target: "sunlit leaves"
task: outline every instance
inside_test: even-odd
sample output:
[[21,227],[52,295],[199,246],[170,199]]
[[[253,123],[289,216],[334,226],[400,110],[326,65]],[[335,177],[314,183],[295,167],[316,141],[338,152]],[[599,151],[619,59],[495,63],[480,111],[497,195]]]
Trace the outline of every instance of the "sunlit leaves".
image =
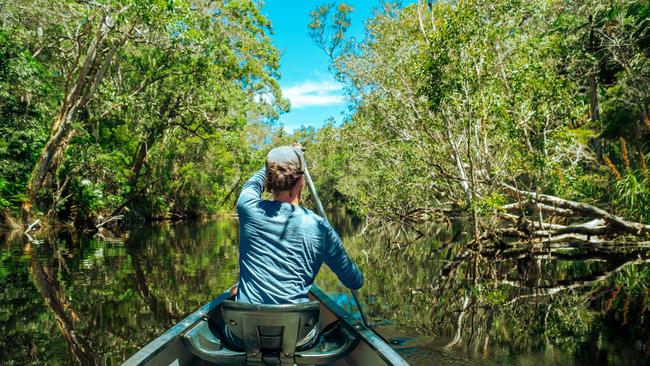
[[347,30],[351,24],[351,20],[350,13],[355,9],[347,3],[329,3],[319,6],[310,13],[310,21],[308,28],[310,37],[324,50],[331,59],[335,59],[338,55],[338,48],[342,45]]
[[[92,53],[93,42],[99,42],[101,53],[114,48],[114,54],[107,64],[105,74],[97,65],[88,68],[97,87],[87,90],[86,104],[72,116],[70,143],[54,160],[58,168],[46,174],[52,174],[40,196],[45,209],[66,219],[77,218],[82,222],[100,215],[109,215],[122,207],[140,217],[164,215],[171,209],[175,215],[196,215],[229,209],[234,197],[229,193],[244,175],[254,170],[248,162],[254,154],[246,141],[244,127],[248,122],[269,123],[288,107],[277,84],[279,55],[269,39],[270,23],[262,14],[258,3],[249,0],[218,2],[175,0],[144,1],[140,0],[116,1],[97,2],[60,2],[49,4],[14,2],[5,5],[7,34],[17,40],[27,56],[31,52],[45,71],[36,76],[22,75],[30,88],[38,88],[52,78],[57,94],[42,96],[25,87],[22,92],[29,95],[34,106],[47,105],[46,111],[37,120],[43,129],[22,129],[40,135],[29,138],[36,152],[42,148],[49,127],[62,105],[63,92],[68,93],[83,70],[82,64]],[[33,167],[37,154],[28,157],[18,156],[11,163],[23,164],[26,173]],[[9,189],[14,195],[24,191],[24,178]],[[80,182],[92,182],[93,189],[89,191]],[[98,32],[108,24],[109,28],[104,37]],[[7,206],[10,198],[3,193],[3,206]]]

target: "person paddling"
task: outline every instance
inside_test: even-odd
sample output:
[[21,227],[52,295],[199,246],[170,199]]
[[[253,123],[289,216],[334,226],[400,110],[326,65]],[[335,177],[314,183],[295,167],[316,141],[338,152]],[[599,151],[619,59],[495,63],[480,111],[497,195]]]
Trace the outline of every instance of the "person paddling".
[[[353,290],[361,288],[363,284],[363,274],[347,254],[338,235],[328,222],[310,210],[300,206],[301,196],[305,183],[306,164],[301,146],[295,143],[294,146],[283,146],[272,149],[267,155],[266,166],[258,171],[244,184],[237,203],[237,209],[240,225],[240,254],[239,259],[240,279],[236,293],[236,301],[259,304],[290,304],[308,301],[308,292],[323,263],[327,264],[345,286]],[[265,188],[273,194],[273,200],[262,200],[262,193]]]

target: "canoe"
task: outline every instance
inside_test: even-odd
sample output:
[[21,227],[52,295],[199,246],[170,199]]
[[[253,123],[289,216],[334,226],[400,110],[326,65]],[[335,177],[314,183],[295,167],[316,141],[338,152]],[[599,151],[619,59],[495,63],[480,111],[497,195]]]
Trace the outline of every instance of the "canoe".
[[[124,365],[309,365],[321,364],[332,365],[409,365],[405,360],[371,329],[347,312],[315,285],[311,289],[309,295],[311,302],[306,304],[295,319],[302,319],[291,326],[277,327],[279,321],[283,321],[281,306],[276,306],[279,310],[260,320],[259,316],[265,312],[242,313],[244,318],[224,320],[233,326],[233,333],[240,323],[251,323],[256,319],[266,325],[256,327],[256,339],[251,339],[249,334],[244,334],[247,344],[247,351],[251,350],[248,343],[257,342],[259,353],[233,350],[224,344],[222,332],[217,330],[211,319],[219,315],[224,319],[232,316],[225,310],[241,305],[228,300],[230,294],[225,292],[200,308],[140,350],[125,362]],[[316,344],[307,349],[296,350],[296,336],[287,347],[288,334],[302,334],[300,326],[308,326],[316,321],[310,322],[307,307],[314,306],[321,331]],[[278,337],[260,335],[262,331],[277,331],[281,329]],[[277,344],[281,351],[275,352],[269,351],[268,344]],[[260,342],[265,342],[266,346],[260,346]]]

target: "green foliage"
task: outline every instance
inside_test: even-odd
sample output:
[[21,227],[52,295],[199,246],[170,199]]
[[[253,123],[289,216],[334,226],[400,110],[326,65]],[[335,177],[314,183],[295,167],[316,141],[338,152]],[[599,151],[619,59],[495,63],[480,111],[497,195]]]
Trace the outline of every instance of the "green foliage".
[[[597,8],[594,18],[595,25],[600,31],[598,47],[592,51],[599,62],[599,75],[603,84],[606,88],[603,97],[603,137],[623,137],[641,146],[647,141],[649,129],[643,127],[643,115],[648,115],[648,99],[650,95],[648,91],[650,71],[650,33],[648,29],[648,14],[650,14],[650,5],[646,2],[637,3],[631,2],[617,2],[607,7]],[[625,43],[625,48],[619,45]]]
[[46,139],[49,126],[43,121],[51,117],[52,98],[57,96],[45,68],[20,44],[15,41],[7,30],[0,28],[0,119],[2,123],[0,127],[0,210],[7,209],[16,209],[24,199],[24,188],[28,177],[28,173],[38,157],[40,150]]
[[508,203],[507,197],[502,194],[498,192],[492,192],[491,194],[485,195],[479,198],[474,204],[476,211],[481,215],[486,216],[495,212],[501,210],[502,206]]
[[641,115],[640,106],[626,99],[624,94],[626,89],[624,85],[616,85],[607,89],[606,94],[606,98],[603,104],[603,131],[601,136],[609,138],[617,138],[621,136],[634,136],[637,126],[637,122],[641,120]]
[[591,330],[591,325],[594,321],[595,315],[593,311],[577,306],[558,306],[552,308],[548,315],[547,322],[548,325],[544,332],[545,335],[551,339],[553,343],[565,349],[575,349],[580,343],[585,341],[587,336]]
[[[320,160],[337,162],[321,171],[318,177],[354,212],[399,222],[410,213],[439,206],[454,206],[489,217],[507,200],[500,192],[501,183],[599,205],[610,204],[629,217],[641,218],[646,192],[629,177],[613,191],[605,174],[607,168],[596,161],[594,152],[606,153],[617,146],[606,140],[624,136],[632,154],[647,152],[649,98],[647,5],[618,1],[606,4],[587,0],[572,3],[503,1],[486,3],[482,1],[419,3],[400,9],[387,3],[366,24],[365,39],[342,41],[336,19],[345,18],[350,9],[336,10],[334,4],[314,9],[308,32],[331,59],[335,76],[346,84],[353,109],[348,121],[336,132],[317,132],[313,144],[337,147],[331,151],[316,148]],[[602,114],[588,118],[591,105],[589,75],[595,75],[595,97]],[[330,31],[330,42],[323,38]]]
[[478,298],[481,304],[485,304],[487,306],[500,306],[504,304],[508,299],[508,292],[506,287],[494,284],[485,283],[487,284],[480,284],[473,288],[472,295]]
[[622,179],[616,181],[615,186],[615,203],[623,215],[640,221],[646,223],[650,222],[650,180],[639,172],[630,172],[622,176]]
[[[136,218],[197,216],[231,210],[238,186],[259,164],[259,148],[248,141],[246,124],[268,124],[287,108],[287,102],[281,98],[278,82],[279,54],[269,40],[270,24],[254,1],[214,2],[163,1],[159,2],[132,0],[83,3],[63,0],[54,4],[36,1],[29,6],[23,2],[2,3],[6,29],[0,33],[0,46],[5,55],[0,62],[0,105],[7,124],[0,127],[2,132],[0,177],[1,207],[15,207],[24,199],[29,200],[28,184],[40,179],[40,174],[28,175],[44,161],[43,185],[35,203],[43,212],[84,224],[100,216],[124,213]],[[47,142],[55,145],[49,161],[40,157]],[[91,64],[83,66],[90,58],[97,43],[101,56]],[[57,131],[63,131],[64,137],[57,140]]]
[[342,127],[337,139],[328,138],[325,144],[338,146],[331,156],[348,156],[328,172],[330,184],[347,199],[348,205],[358,213],[398,220],[409,213],[435,206],[452,205],[487,213],[499,204],[498,183],[518,180],[525,186],[545,186],[570,164],[563,159],[581,143],[565,132],[565,127],[584,116],[585,104],[571,92],[578,86],[561,72],[563,38],[554,33],[551,28],[557,9],[550,4],[501,1],[489,3],[472,1],[458,3],[438,2],[427,8],[420,4],[398,9],[387,4],[367,23],[365,39],[335,53],[327,48],[319,37],[333,25],[321,8],[314,11],[310,28],[314,41],[334,57],[333,63],[337,77],[347,84],[354,109],[349,121]]
[[308,28],[310,37],[324,50],[330,58],[334,58],[336,49],[341,45],[344,40],[346,31],[351,24],[350,14],[354,9],[349,4],[343,3],[338,4],[334,3],[328,3],[318,7],[310,13],[310,21]]

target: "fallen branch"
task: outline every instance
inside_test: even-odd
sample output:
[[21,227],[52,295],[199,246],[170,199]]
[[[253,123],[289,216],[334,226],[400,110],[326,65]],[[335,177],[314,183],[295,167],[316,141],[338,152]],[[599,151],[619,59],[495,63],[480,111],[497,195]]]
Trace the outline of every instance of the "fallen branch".
[[27,234],[36,226],[41,224],[40,219],[38,219],[31,224],[28,227],[25,231],[24,233]]
[[577,215],[605,220],[604,224],[596,227],[587,227],[583,225],[569,226],[561,231],[546,233],[552,235],[570,233],[576,233],[590,235],[598,235],[620,233],[625,233],[640,236],[650,234],[650,225],[629,221],[608,212],[598,207],[589,204],[572,201],[553,196],[521,190],[507,184],[503,184],[502,186],[507,194],[516,199],[528,199],[562,209],[571,210]]
[[537,213],[541,211],[547,213],[551,216],[573,217],[577,214],[569,209],[560,208],[551,206],[541,203],[535,203],[530,201],[522,202],[516,202],[512,203],[502,206],[502,209],[506,211],[520,211],[523,209],[527,209],[531,210],[533,214]]
[[541,228],[539,222],[530,220],[523,217],[517,216],[511,214],[505,213],[500,213],[499,215],[500,217],[518,225],[525,224],[527,225],[527,228],[544,229],[551,229],[558,230],[567,228],[566,226],[562,225],[546,223],[542,223]]
[[97,230],[98,229],[111,222],[121,220],[123,219],[123,215],[115,215],[117,216],[112,216],[107,219],[102,221],[96,225]]

